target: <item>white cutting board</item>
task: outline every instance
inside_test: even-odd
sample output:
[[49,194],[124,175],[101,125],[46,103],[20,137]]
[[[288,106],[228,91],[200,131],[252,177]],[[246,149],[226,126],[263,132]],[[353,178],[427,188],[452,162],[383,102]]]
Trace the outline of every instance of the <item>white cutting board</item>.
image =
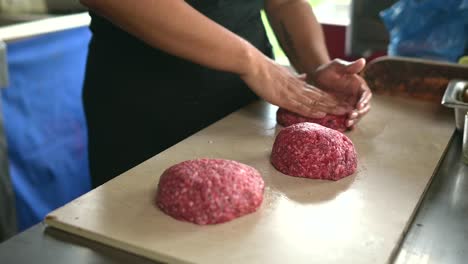
[[[389,261],[405,231],[454,130],[451,112],[429,103],[386,97],[375,96],[371,113],[359,124],[358,128],[348,134],[355,143],[358,154],[358,172],[353,176],[334,182],[288,177],[276,171],[269,163],[269,157],[274,137],[280,128],[276,126],[275,113],[277,108],[262,102],[256,103],[229,116],[95,190],[88,193],[48,215],[45,221],[48,225],[156,260],[179,263],[380,263]],[[200,226],[175,220],[158,210],[153,201],[159,176],[168,167],[181,161],[201,157],[211,157],[233,159],[253,166],[261,172],[266,183],[265,199],[258,212],[227,223],[214,226]]]

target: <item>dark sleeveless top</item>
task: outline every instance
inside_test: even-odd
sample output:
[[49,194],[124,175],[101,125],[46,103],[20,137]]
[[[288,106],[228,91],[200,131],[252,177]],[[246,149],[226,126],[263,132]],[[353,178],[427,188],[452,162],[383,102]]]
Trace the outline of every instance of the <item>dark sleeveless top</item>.
[[[251,102],[257,98],[237,75],[210,69],[176,57],[149,46],[96,14],[91,13],[92,18],[91,27],[93,37],[90,43],[83,94],[83,99],[88,129],[88,142],[90,167],[93,185],[97,186],[120,174],[216,121]],[[202,13],[250,42],[267,55],[271,57],[271,49],[260,16],[263,0],[192,0],[186,2]]]

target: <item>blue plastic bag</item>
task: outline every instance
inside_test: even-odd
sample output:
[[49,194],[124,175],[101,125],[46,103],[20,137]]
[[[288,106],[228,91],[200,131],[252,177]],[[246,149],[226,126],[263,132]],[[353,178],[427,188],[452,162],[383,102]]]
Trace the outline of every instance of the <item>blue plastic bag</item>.
[[39,36],[11,43],[7,46],[10,86],[6,89],[2,89],[0,100],[2,100],[11,177],[15,195],[19,232],[41,221],[47,213],[83,194],[91,189],[87,152],[87,134],[81,96],[88,45],[91,34],[87,26]]
[[379,14],[390,34],[390,42],[388,50],[388,55],[399,56],[416,57],[454,62],[464,54],[468,38],[468,0],[400,0],[390,8],[383,11]]

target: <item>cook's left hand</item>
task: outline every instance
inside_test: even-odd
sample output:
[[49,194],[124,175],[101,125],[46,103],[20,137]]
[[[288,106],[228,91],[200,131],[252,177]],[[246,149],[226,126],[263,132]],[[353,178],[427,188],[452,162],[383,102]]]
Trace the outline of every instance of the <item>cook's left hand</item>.
[[364,79],[358,75],[364,68],[366,63],[365,59],[360,59],[353,62],[349,62],[342,60],[336,59],[331,62],[320,66],[313,74],[306,74],[307,82],[314,85],[319,88],[336,96],[338,100],[353,107],[354,110],[350,112],[348,117],[347,126],[351,128],[366,114],[371,110],[370,102],[372,94]]

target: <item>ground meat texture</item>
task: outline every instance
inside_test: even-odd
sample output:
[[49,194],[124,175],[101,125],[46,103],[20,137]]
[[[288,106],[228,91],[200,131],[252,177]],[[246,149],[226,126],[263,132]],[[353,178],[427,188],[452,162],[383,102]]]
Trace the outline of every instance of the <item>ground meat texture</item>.
[[357,155],[353,144],[350,139],[340,132],[317,124],[309,123],[300,123],[285,128],[277,135],[272,149],[271,160],[272,165],[279,171],[287,175],[308,178],[332,180],[337,180],[355,173],[357,166]]
[[160,178],[156,198],[156,204],[162,211],[176,219],[190,222],[201,225],[222,223],[256,211],[263,201],[264,182],[260,174],[256,169],[241,163],[234,161],[218,159],[196,159],[182,162],[167,169]]
[[295,124],[305,122],[309,122],[319,124],[323,126],[343,132],[349,128],[346,126],[347,115],[336,116],[338,115],[327,115],[322,118],[308,118],[289,111],[285,109],[279,108],[276,115],[277,123],[285,127]]

